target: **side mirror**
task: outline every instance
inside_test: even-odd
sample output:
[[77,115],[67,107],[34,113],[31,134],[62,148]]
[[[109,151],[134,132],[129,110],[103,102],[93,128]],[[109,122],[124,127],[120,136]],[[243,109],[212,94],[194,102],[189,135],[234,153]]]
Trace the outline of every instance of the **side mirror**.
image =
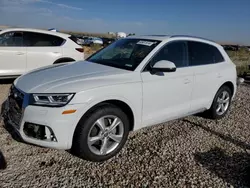
[[151,66],[151,70],[154,72],[174,72],[176,71],[176,67],[174,63],[170,61],[165,60],[161,60],[157,62],[156,62],[152,68]]

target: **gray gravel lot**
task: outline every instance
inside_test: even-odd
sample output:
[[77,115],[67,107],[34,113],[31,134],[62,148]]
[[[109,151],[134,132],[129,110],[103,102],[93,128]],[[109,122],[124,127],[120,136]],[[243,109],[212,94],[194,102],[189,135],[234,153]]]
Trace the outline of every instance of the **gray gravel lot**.
[[[0,123],[0,148],[7,162],[7,168],[4,167],[2,158],[0,161],[0,187],[101,187],[217,187],[233,187],[250,186],[250,102],[250,86],[246,85],[240,86],[236,97],[229,114],[226,118],[218,121],[214,121],[195,116],[193,116],[144,129],[130,134],[130,137],[124,149],[115,157],[103,163],[93,163],[85,161],[73,156],[67,152],[41,148],[16,142],[9,134]],[[0,87],[0,102],[2,103],[7,94],[10,84],[2,84]]]

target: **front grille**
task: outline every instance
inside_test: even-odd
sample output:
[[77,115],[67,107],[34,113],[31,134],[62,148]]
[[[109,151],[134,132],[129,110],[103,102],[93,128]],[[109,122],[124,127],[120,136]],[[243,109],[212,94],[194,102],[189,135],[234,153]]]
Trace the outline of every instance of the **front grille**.
[[13,86],[12,86],[10,90],[9,99],[9,117],[13,123],[17,125],[19,129],[20,123],[22,116],[22,108],[24,96],[24,94],[17,89]]
[[18,90],[18,89],[13,86],[12,86],[10,90],[9,98],[11,98],[16,101],[17,105],[18,103],[19,108],[23,108],[22,107],[24,96],[24,94]]

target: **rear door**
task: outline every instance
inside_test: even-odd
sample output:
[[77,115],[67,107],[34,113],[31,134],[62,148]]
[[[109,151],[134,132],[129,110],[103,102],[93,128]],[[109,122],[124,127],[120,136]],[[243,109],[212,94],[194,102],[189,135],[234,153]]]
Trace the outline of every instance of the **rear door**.
[[221,77],[220,70],[224,67],[223,65],[224,59],[216,47],[212,45],[205,43],[193,41],[188,41],[189,55],[189,65],[193,70],[195,74],[194,83],[194,89],[192,95],[191,110],[194,111],[205,110],[205,108],[208,108],[212,101],[216,92],[220,86],[221,82]]
[[26,48],[23,43],[23,32],[19,31],[14,31],[10,32],[7,32],[0,35],[0,76],[16,76],[20,75],[24,73],[26,68]]
[[25,32],[24,35],[24,41],[27,47],[27,67],[26,71],[28,71],[41,67],[49,65],[52,65],[55,61],[61,57],[62,57],[62,50],[61,45],[62,45],[64,41],[65,40],[61,38],[53,35],[46,34],[33,32]]

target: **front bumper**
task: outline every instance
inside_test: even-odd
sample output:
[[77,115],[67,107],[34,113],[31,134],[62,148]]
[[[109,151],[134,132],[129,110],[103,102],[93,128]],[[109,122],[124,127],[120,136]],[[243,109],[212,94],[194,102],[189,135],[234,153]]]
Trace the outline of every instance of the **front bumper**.
[[[57,149],[61,149],[66,150],[71,148],[75,128],[82,115],[85,105],[83,104],[68,105],[64,107],[56,108],[35,106],[29,105],[22,110],[22,116],[19,124],[15,123],[12,119],[9,109],[9,100],[6,100],[2,106],[2,116],[4,120],[7,129],[7,126],[11,126],[19,136],[22,141],[39,146]],[[28,123],[45,126],[51,130],[56,138],[55,140],[47,139],[39,139],[32,137],[25,132],[24,127]],[[71,109],[75,109],[76,111],[75,113],[63,115],[62,112],[66,110],[70,110]]]

